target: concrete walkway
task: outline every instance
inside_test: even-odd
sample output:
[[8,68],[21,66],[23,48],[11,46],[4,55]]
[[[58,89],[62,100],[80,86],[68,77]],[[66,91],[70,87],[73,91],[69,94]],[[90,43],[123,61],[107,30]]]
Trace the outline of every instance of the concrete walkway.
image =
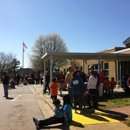
[[[66,124],[66,128],[64,125],[64,129],[73,130],[111,130],[115,129],[120,130],[130,130],[130,127],[126,126],[125,124],[121,122],[121,120],[126,118],[129,114],[130,116],[130,106],[126,107],[120,108],[116,108],[109,110],[102,111],[98,110],[93,114],[87,113],[83,113],[83,115],[76,115],[73,111],[73,122],[70,124]],[[52,101],[50,97],[50,95],[41,93],[43,92],[43,87],[39,85],[33,85],[34,88],[38,91],[40,95],[46,102],[50,107],[52,110],[53,108],[53,106]],[[67,92],[67,91],[63,91],[63,95],[68,93]],[[62,103],[62,97],[60,96],[57,98],[61,100]],[[43,115],[45,114],[44,112]],[[120,91],[119,89],[118,91]],[[49,111],[48,112],[49,114]]]

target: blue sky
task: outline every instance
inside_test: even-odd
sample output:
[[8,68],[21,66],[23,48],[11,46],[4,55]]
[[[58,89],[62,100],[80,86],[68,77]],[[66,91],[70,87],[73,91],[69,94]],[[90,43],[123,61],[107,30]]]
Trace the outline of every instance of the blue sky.
[[56,33],[60,35],[65,41],[66,45],[70,52],[96,52],[111,48],[117,46],[124,47],[123,42],[126,39],[130,36],[130,0],[0,0],[0,52],[6,52],[6,53],[10,52],[17,55],[17,59],[20,60],[22,66],[22,47],[23,41],[29,47],[25,50],[24,57],[24,68],[29,67],[29,61],[28,54],[30,54],[35,41],[39,35],[46,35]]

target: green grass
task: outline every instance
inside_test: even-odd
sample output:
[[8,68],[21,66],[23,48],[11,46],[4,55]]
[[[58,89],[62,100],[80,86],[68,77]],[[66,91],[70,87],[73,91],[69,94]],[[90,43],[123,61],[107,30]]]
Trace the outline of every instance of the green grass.
[[108,101],[102,102],[99,101],[99,108],[104,109],[118,108],[121,107],[130,106],[130,98],[118,99],[119,98],[116,99],[112,99],[114,100],[110,99],[106,100]]
[[[130,94],[128,94],[124,92],[118,92],[120,93],[116,93],[114,98],[103,97],[99,98],[99,109],[103,109],[104,110],[108,109],[117,108],[123,107],[130,106]],[[130,127],[130,117],[129,115],[127,119],[126,117],[126,119],[122,121],[123,123]]]

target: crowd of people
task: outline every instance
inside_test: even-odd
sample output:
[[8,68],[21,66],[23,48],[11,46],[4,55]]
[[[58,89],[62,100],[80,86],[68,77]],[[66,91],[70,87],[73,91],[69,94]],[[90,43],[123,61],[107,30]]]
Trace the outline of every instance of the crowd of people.
[[[86,74],[82,72],[77,68],[74,70],[72,66],[68,66],[68,70],[64,75],[62,71],[61,71],[54,77],[52,79],[52,83],[50,83],[50,76],[48,71],[45,71],[45,73],[41,72],[39,75],[37,74],[32,73],[31,75],[27,75],[24,77],[18,74],[14,75],[8,75],[5,71],[2,78],[2,79],[4,90],[4,97],[8,99],[8,92],[9,84],[13,86],[15,84],[19,85],[20,80],[24,82],[25,79],[27,81],[30,77],[32,80],[34,84],[34,79],[36,84],[40,84],[44,86],[43,89],[43,94],[46,94],[48,89],[48,94],[49,94],[55,107],[54,114],[53,116],[49,118],[44,120],[40,120],[34,117],[32,118],[37,128],[52,124],[58,123],[62,123],[67,122],[72,120],[72,107],[73,107],[76,114],[79,109],[81,115],[82,115],[84,102],[83,99],[84,94],[87,95],[87,100],[85,100],[88,107],[87,106],[89,112],[94,112],[96,108],[98,110],[99,90],[101,83],[103,86],[103,95],[108,97],[113,97],[114,95],[113,91],[116,85],[116,82],[113,76],[110,81],[109,79],[109,75],[108,77],[105,72],[98,73],[97,71],[94,71],[94,66],[90,64],[89,68],[89,72],[90,73]],[[60,100],[56,98],[58,94],[63,97],[63,105],[60,105]],[[68,90],[68,94],[63,96],[62,91],[65,85],[66,86],[66,90]],[[130,88],[130,75],[126,83],[129,88]]]

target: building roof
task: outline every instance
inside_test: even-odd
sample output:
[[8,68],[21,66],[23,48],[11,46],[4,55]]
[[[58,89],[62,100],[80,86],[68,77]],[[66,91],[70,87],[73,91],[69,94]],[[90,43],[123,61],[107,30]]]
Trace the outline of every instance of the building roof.
[[52,55],[52,59],[69,59],[69,60],[73,59],[88,60],[98,60],[100,57],[100,60],[113,61],[117,61],[115,60],[122,61],[130,61],[130,54],[126,54],[114,53],[84,53],[68,52],[62,52],[64,53],[60,52],[57,53],[53,52],[48,52],[50,53],[45,53],[42,57],[43,60],[49,59]]
[[122,53],[128,51],[130,51],[130,48],[128,48],[114,52],[111,53]]
[[129,37],[122,43],[125,44],[130,43],[130,37]]

